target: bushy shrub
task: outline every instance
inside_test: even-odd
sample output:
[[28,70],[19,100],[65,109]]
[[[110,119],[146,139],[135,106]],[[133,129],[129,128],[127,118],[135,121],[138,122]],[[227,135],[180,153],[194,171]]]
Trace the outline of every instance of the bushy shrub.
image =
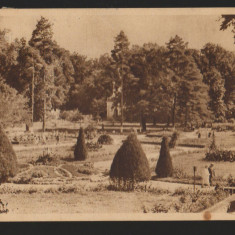
[[0,127],[0,183],[5,182],[7,181],[8,177],[13,177],[17,172],[17,158],[12,146],[6,135],[2,129]]
[[95,142],[89,141],[91,142],[87,142],[86,145],[88,150],[91,151],[98,151],[101,147],[102,149],[102,145],[97,142]]
[[75,122],[83,120],[83,117],[81,113],[77,110],[70,110],[66,111],[67,110],[60,112],[60,118],[68,121]]
[[32,175],[33,178],[41,178],[45,176],[45,172],[44,172],[40,170],[37,170],[33,172]]
[[53,159],[51,155],[50,154],[46,154],[46,155],[39,156],[39,158],[34,162],[37,164],[47,165],[48,163],[52,162]]
[[74,156],[75,160],[84,160],[86,159],[88,155],[87,148],[85,142],[85,140],[83,128],[80,128],[76,146],[75,145]]
[[176,143],[179,137],[179,133],[177,131],[173,132],[173,133],[171,137],[171,141],[170,139],[169,146],[170,148],[174,148],[176,145]]
[[97,128],[93,125],[88,125],[84,130],[85,134],[87,139],[92,139],[96,137],[97,135]]
[[139,141],[138,142],[137,136],[133,133],[132,132],[127,138],[117,152],[113,160],[111,167],[110,173],[110,177],[111,179],[116,181],[117,183],[117,188],[120,184],[122,180],[124,185],[125,184],[130,183],[131,186],[128,188],[134,189],[134,186],[135,182],[147,181],[149,180],[151,175],[148,161]]
[[218,149],[214,151],[210,151],[206,153],[206,155],[205,160],[210,161],[225,161],[234,162],[235,160],[235,151],[227,150],[220,150]]
[[94,173],[95,173],[94,164],[92,163],[85,163],[85,164],[78,166],[77,171],[79,173],[83,174],[90,175]]
[[189,175],[185,173],[182,169],[176,168],[173,170],[173,175],[172,175],[174,178],[181,179],[189,178]]
[[113,143],[113,138],[109,135],[106,134],[102,135],[99,137],[97,142],[100,144],[105,144],[109,145]]
[[160,154],[156,167],[155,171],[158,177],[171,177],[173,174],[173,167],[171,158],[169,150],[168,139],[167,137],[163,137],[161,145]]

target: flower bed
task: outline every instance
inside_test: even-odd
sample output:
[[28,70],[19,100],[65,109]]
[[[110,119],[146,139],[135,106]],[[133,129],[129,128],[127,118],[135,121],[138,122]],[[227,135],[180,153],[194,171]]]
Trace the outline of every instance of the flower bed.
[[208,161],[227,161],[234,162],[235,160],[235,151],[225,150],[221,150],[215,149],[217,150],[211,151],[206,153],[206,155],[205,159]]

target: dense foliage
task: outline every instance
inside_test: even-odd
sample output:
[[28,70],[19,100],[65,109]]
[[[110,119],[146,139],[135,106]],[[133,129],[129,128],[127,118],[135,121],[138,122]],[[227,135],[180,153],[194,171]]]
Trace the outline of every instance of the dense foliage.
[[[12,105],[20,105],[19,111],[28,109],[28,116],[32,111],[34,121],[50,118],[49,111],[53,109],[72,110],[77,110],[83,114],[91,114],[96,118],[106,118],[106,101],[114,92],[113,106],[116,107],[120,104],[122,95],[124,108],[123,112],[124,120],[133,121],[140,121],[143,131],[146,131],[146,121],[173,123],[180,123],[185,126],[198,125],[205,121],[224,121],[235,117],[235,84],[234,80],[235,74],[235,54],[215,44],[209,42],[200,50],[190,49],[187,42],[177,35],[169,39],[165,46],[160,46],[156,43],[146,43],[142,45],[130,45],[127,35],[122,31],[114,38],[114,46],[110,53],[105,54],[96,59],[89,59],[77,52],[71,53],[57,44],[53,37],[53,26],[46,17],[41,17],[37,23],[28,42],[23,38],[17,39],[10,43],[5,39],[8,33],[7,29],[0,29],[0,75],[6,85],[15,89],[15,98],[9,101]],[[221,31],[234,26],[234,16],[222,16]],[[25,118],[25,114],[21,112],[17,115],[13,112],[9,112],[7,118],[13,122],[16,115],[22,122]],[[7,119],[1,116],[1,120]],[[64,113],[67,120],[68,115]],[[115,117],[120,121],[120,117]]]

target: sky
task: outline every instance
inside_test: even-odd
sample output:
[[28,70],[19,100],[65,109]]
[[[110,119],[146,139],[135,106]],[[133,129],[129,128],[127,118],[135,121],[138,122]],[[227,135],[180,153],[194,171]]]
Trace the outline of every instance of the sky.
[[85,55],[89,58],[98,57],[105,53],[110,53],[114,45],[114,37],[123,29],[129,40],[131,45],[142,45],[149,42],[156,43],[162,46],[177,34],[182,37],[184,41],[189,43],[190,48],[200,49],[208,42],[219,44],[226,49],[231,51],[235,50],[233,35],[231,29],[224,31],[219,30],[221,22],[219,19],[221,15],[230,11],[234,11],[234,9],[53,9],[22,10],[18,9],[0,9],[0,29],[6,28],[11,30],[8,37],[11,41],[17,38],[24,37],[29,40],[36,25],[41,16],[48,18],[53,25],[54,38],[60,46],[70,51]]

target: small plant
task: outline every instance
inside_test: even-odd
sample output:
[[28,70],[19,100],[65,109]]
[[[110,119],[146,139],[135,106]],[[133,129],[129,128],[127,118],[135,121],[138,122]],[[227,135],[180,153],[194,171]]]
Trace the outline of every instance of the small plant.
[[32,177],[35,178],[40,178],[44,177],[45,173],[43,171],[39,170],[36,171],[35,170],[32,174]]
[[174,148],[176,145],[177,141],[179,137],[179,133],[175,131],[175,133],[174,131],[171,137],[171,141],[170,139],[169,146],[170,148]]
[[102,148],[102,145],[100,143],[96,142],[95,142],[90,141],[86,143],[86,146],[89,151],[95,151],[93,152],[97,151]]
[[37,164],[47,165],[49,163],[53,161],[53,157],[49,154],[45,154],[47,155],[38,156],[40,157],[34,162]]
[[151,209],[152,213],[167,213],[169,211],[169,207],[166,206],[160,203],[161,204],[157,204]]
[[3,202],[0,198],[0,214],[4,213],[8,213],[10,211],[7,209],[8,203],[3,203]]
[[173,170],[173,175],[171,175],[175,178],[180,179],[190,178],[189,177],[182,169],[176,168]]
[[19,178],[16,178],[13,182],[17,184],[29,184],[31,181],[31,179],[32,178],[23,176]]
[[84,165],[78,167],[77,172],[83,174],[90,175],[94,173],[94,165],[91,163],[88,164],[87,162],[86,164],[82,164]]
[[113,138],[109,135],[105,134],[103,135],[102,135],[99,137],[97,142],[99,143],[97,144],[104,144],[111,145],[113,142]]

